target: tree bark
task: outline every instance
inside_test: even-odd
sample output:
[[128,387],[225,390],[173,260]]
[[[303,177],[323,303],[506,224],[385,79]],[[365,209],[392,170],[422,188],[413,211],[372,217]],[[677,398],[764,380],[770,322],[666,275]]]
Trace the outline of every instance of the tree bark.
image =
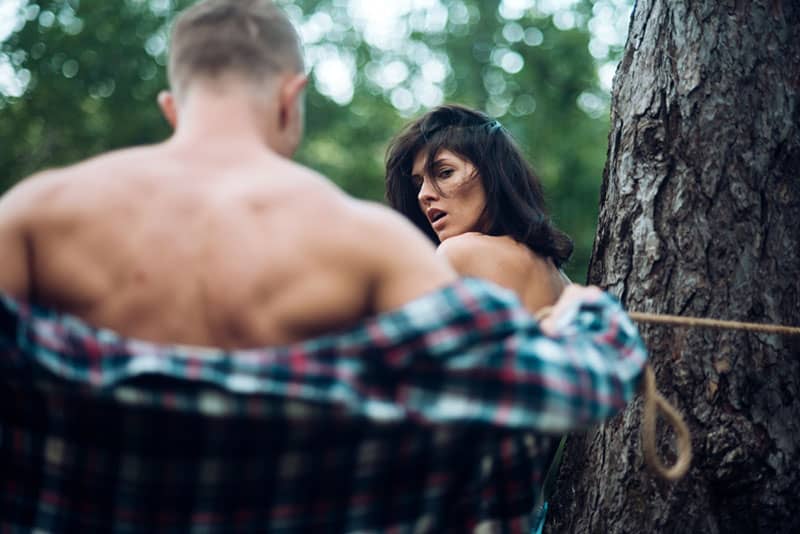
[[[639,0],[636,5],[624,54],[615,79],[608,156],[601,193],[601,210],[588,281],[610,290],[631,310],[800,326],[800,2],[793,0]],[[724,532],[800,532],[800,338],[784,336],[640,325],[662,393],[682,411],[693,433],[694,462],[688,475],[676,484],[658,480],[643,464],[640,439],[640,401],[598,429],[570,438],[548,521],[549,532]],[[674,459],[672,435],[659,426],[659,447],[663,458]]]

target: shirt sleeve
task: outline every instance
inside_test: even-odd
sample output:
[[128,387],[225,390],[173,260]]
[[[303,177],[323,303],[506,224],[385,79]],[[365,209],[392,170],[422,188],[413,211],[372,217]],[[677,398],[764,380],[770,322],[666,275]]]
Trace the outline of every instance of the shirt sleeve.
[[620,411],[634,396],[648,356],[636,328],[615,299],[606,293],[593,301],[576,301],[559,319],[557,336],[547,337],[512,295],[498,293],[499,289],[468,286],[474,298],[461,298],[459,304],[465,311],[461,317],[448,316],[448,309],[441,314],[449,318],[446,323],[423,337],[425,354],[419,353],[409,356],[410,366],[403,374],[410,378],[398,387],[397,398],[412,416],[439,423],[461,420],[514,428],[526,428],[546,433],[559,433],[596,424]]
[[[0,368],[23,376],[44,373],[92,390],[92,394],[130,401],[132,389],[144,377],[176,380],[190,387],[185,401],[163,404],[162,391],[138,387],[135,402],[153,404],[161,409],[202,410],[213,404],[215,410],[236,413],[254,410],[268,414],[276,402],[306,401],[333,406],[342,416],[389,422],[407,421],[416,424],[471,424],[559,433],[596,424],[620,411],[634,396],[647,356],[638,332],[617,301],[605,293],[594,301],[575,302],[559,319],[557,337],[546,337],[512,292],[478,279],[462,279],[395,310],[366,320],[349,330],[287,346],[230,351],[219,349],[156,344],[128,338],[87,324],[69,315],[20,303],[0,294]],[[214,403],[207,402],[205,388],[213,388]]]

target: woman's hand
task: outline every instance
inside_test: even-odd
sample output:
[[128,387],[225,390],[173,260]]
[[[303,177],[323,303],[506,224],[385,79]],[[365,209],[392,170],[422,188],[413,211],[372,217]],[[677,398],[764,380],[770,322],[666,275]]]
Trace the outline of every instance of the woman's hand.
[[603,291],[597,286],[583,286],[576,284],[570,284],[564,290],[558,300],[553,307],[541,310],[538,315],[541,319],[540,326],[543,333],[549,336],[557,335],[559,319],[565,312],[574,306],[576,302],[591,302],[598,299],[603,295]]

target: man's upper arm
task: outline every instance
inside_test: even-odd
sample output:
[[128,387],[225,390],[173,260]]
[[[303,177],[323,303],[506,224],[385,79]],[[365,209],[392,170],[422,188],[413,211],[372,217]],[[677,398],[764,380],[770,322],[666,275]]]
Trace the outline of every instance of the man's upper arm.
[[441,258],[437,257],[433,244],[407,220],[397,213],[378,205],[362,204],[359,210],[361,212],[363,228],[369,228],[370,241],[366,244],[372,275],[372,298],[374,311],[378,313],[393,310],[415,299],[455,281],[458,277],[451,267]]
[[27,223],[29,217],[30,195],[24,184],[13,189],[0,198],[0,256],[2,260],[0,268],[0,290],[13,297],[24,299],[29,298],[31,283],[31,278],[29,270]]

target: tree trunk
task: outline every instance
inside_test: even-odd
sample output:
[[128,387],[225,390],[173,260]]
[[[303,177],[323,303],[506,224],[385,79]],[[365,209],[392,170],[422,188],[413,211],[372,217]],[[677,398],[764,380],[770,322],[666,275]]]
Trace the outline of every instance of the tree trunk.
[[[800,326],[800,21],[800,2],[793,0],[641,0],[636,3],[626,49],[615,80],[608,157],[601,195],[601,210],[588,280],[616,294],[630,310]],[[694,462],[688,475],[676,484],[658,480],[643,464],[640,439],[640,401],[601,428],[570,438],[548,521],[549,532],[723,532],[800,532],[800,337],[640,325],[662,393],[683,412],[693,434]],[[674,460],[673,436],[659,427],[661,457]]]

